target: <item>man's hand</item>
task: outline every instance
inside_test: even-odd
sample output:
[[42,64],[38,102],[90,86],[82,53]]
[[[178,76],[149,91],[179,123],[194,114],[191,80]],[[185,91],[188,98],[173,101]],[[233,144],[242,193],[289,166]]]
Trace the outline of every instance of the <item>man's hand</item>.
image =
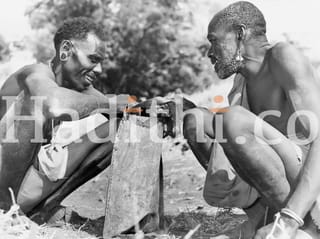
[[173,137],[180,132],[181,125],[183,116],[183,112],[187,109],[195,108],[196,106],[194,103],[181,96],[176,95],[173,97],[168,98],[164,97],[156,97],[134,105],[130,107],[127,111],[128,113],[132,113],[151,116],[156,117],[163,123],[164,127],[164,137],[168,135]]
[[117,99],[116,97],[117,103],[117,108],[118,112],[119,112],[123,113],[126,109],[130,103],[130,96],[126,94],[120,94],[122,95],[117,95]]
[[[169,136],[174,137],[178,134],[177,129],[179,132],[179,123],[181,122],[182,118],[182,110],[180,113],[180,110],[178,106],[175,101],[169,101],[161,104],[160,107],[163,111],[168,113],[169,114],[164,113],[162,117],[160,117],[160,122],[161,120],[164,126],[164,135],[163,137]],[[160,116],[162,115],[161,113]]]
[[150,116],[151,117],[156,117],[163,123],[164,127],[164,137],[168,135],[175,136],[176,118],[176,114],[177,110],[175,101],[173,99],[169,99],[162,97],[157,97],[150,99],[140,103],[134,105],[127,109],[126,113],[131,113]]
[[170,117],[175,114],[175,105],[173,101],[169,99],[167,99],[163,97],[157,97],[135,104],[130,104],[128,109],[125,111],[128,113],[132,113],[152,116],[150,115],[166,117]]
[[279,214],[273,223],[269,224],[270,225],[265,226],[258,230],[254,238],[255,239],[295,239],[299,225],[296,221],[290,218]]
[[166,98],[162,97],[154,97],[156,98],[149,99],[140,103],[139,103],[135,105],[134,104],[134,108],[139,108],[139,107],[146,110],[150,109],[153,104],[156,105],[162,105],[168,102],[168,100]]
[[[102,95],[104,94],[99,93],[105,100],[109,102],[109,106],[110,114],[115,114],[122,115],[126,110],[126,109],[130,103],[130,96],[127,94],[122,94],[118,95],[110,94]],[[103,108],[101,109],[103,113],[105,109]]]

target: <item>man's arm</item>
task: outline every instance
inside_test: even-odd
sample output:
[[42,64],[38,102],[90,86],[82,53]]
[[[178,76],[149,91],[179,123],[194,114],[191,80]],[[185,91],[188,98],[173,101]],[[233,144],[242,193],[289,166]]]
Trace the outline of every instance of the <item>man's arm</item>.
[[[44,113],[47,118],[62,118],[65,120],[71,120],[67,113],[69,109],[77,112],[80,118],[86,117],[91,113],[97,109],[110,109],[110,99],[101,94],[102,93],[98,94],[96,90],[94,94],[88,94],[89,92],[84,93],[58,86],[55,82],[53,73],[45,66],[38,65],[33,71],[24,81],[25,86],[32,96],[36,96],[45,97],[44,104],[45,109]],[[117,111],[122,111],[122,106],[120,105],[115,106]]]
[[107,94],[105,95],[96,89],[91,85],[86,90],[81,92],[81,93],[94,96],[101,98],[103,99],[101,100],[108,100],[110,105],[111,102],[116,102],[119,107],[116,113],[120,113],[122,114],[127,106],[131,104],[130,103],[132,100],[131,96],[127,94],[117,94],[119,95],[113,94]]
[[317,120],[312,123],[312,120],[304,116],[298,118],[307,134],[314,134],[314,139],[312,142],[310,150],[303,168],[301,176],[295,189],[287,204],[287,207],[303,218],[311,208],[316,199],[320,193],[320,140],[318,127],[320,118],[320,106],[319,102],[320,96],[320,82],[307,58],[302,55],[295,47],[287,44],[278,44],[272,51],[270,67],[274,74],[278,74],[282,76],[279,82],[285,91],[290,102],[295,112],[300,110],[309,112]]
[[89,95],[93,95],[97,97],[101,97],[105,99],[108,99],[115,98],[119,104],[124,105],[129,103],[130,99],[129,100],[130,96],[127,94],[121,94],[117,95],[113,94],[107,94],[105,95],[99,91],[91,85],[86,90],[81,92],[81,93]]

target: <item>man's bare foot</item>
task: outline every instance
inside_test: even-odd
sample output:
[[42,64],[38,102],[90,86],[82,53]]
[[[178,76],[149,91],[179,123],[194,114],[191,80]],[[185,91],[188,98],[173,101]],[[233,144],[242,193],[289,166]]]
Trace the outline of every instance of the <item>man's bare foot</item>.
[[42,210],[30,216],[31,219],[39,224],[43,224],[45,223],[50,225],[51,226],[62,226],[69,222],[72,214],[72,210],[69,208],[62,206],[59,205],[54,208],[49,212],[45,210]]
[[[305,217],[305,225],[303,229],[303,232],[307,233],[311,237],[309,238],[316,239],[320,238],[320,232],[319,230],[311,218],[310,215],[307,215],[306,219]],[[307,238],[308,237],[303,237],[301,236],[301,239]],[[300,237],[297,236],[296,239],[300,239]]]
[[242,209],[246,212],[248,219],[248,220],[241,224],[238,229],[242,239],[243,238],[249,239],[253,238],[257,230],[262,226],[269,221],[273,219],[269,214],[267,207],[262,203],[260,198],[259,198],[249,207],[245,209]]

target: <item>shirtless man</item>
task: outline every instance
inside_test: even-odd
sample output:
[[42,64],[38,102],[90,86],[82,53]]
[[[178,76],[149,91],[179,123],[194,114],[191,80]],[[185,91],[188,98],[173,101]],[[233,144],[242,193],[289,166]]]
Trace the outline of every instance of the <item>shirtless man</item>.
[[[285,43],[269,44],[266,35],[266,22],[260,10],[250,3],[241,1],[230,5],[216,14],[211,21],[208,27],[208,39],[211,45],[208,55],[220,79],[225,79],[237,72],[237,82],[243,81],[242,88],[235,84],[234,88],[241,88],[242,94],[241,103],[243,103],[243,97],[247,96],[247,108],[240,106],[232,106],[223,112],[215,114],[207,110],[199,108],[187,111],[184,118],[184,134],[198,160],[206,167],[211,167],[215,162],[208,163],[213,146],[212,139],[216,138],[237,174],[234,181],[235,185],[242,185],[235,194],[247,195],[245,207],[252,207],[257,200],[262,201],[271,208],[280,212],[278,220],[258,230],[254,237],[256,239],[266,238],[275,224],[284,226],[281,231],[276,225],[272,238],[295,238],[299,228],[307,232],[315,238],[320,238],[315,229],[315,224],[320,226],[318,205],[317,198],[320,194],[320,180],[319,176],[320,168],[320,141],[319,134],[320,106],[319,102],[320,90],[320,81],[312,66],[306,57],[292,45]],[[225,191],[216,196],[217,205],[229,196],[230,191]],[[208,197],[213,195],[217,185],[211,182],[212,187],[205,189],[212,192],[204,192],[207,201],[212,200]],[[199,126],[203,127],[206,141],[198,141],[201,136],[196,132]],[[254,236],[246,234],[243,238],[251,238]],[[219,138],[217,139],[217,129],[219,129]]]
[[[106,53],[103,41],[103,30],[88,18],[76,18],[67,21],[60,27],[54,37],[54,42],[56,54],[50,65],[37,64],[26,66],[16,72],[7,79],[0,90],[0,141],[0,209],[7,209],[12,205],[8,188],[12,188],[23,212],[29,215],[37,213],[46,221],[64,198],[78,187],[99,173],[110,164],[111,154],[113,145],[112,140],[116,130],[110,133],[109,126],[116,119],[115,114],[123,109],[126,101],[116,104],[110,104],[111,100],[92,87],[92,83],[96,78],[95,74],[101,73],[101,63]],[[54,146],[50,143],[51,133],[55,124],[60,121],[81,119],[88,116],[98,108],[109,109],[113,105],[116,109],[113,115],[109,115],[109,120],[100,114],[102,120],[97,128],[90,133],[103,140],[97,143],[90,140],[89,134],[82,135],[81,143],[73,142],[67,145]],[[55,157],[61,159],[61,165],[57,167],[51,165],[50,160],[56,161]],[[44,144],[48,144],[46,149],[40,146]],[[46,200],[51,194],[51,200]],[[50,172],[53,168],[56,172]]]

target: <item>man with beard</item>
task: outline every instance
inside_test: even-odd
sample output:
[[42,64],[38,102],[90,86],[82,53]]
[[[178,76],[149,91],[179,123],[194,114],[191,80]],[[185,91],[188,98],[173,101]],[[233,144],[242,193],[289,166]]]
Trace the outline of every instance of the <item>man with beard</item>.
[[[113,139],[117,125],[116,113],[123,110],[128,101],[125,95],[124,101],[111,104],[111,99],[103,95],[92,86],[92,82],[96,79],[95,75],[101,73],[101,63],[106,53],[103,41],[103,32],[101,28],[88,18],[75,18],[67,21],[58,29],[54,37],[55,56],[49,65],[37,64],[25,66],[10,76],[4,83],[0,91],[0,131],[1,135],[0,156],[0,209],[7,209],[12,205],[8,188],[12,188],[22,211],[27,214],[38,215],[40,221],[47,221],[53,213],[61,209],[58,205],[64,198],[78,187],[99,173],[109,165],[113,146]],[[74,141],[73,136],[67,136],[62,132],[55,132],[55,126],[61,122],[79,119],[77,130],[80,140]],[[88,116],[98,109],[109,109],[114,107],[114,114],[108,114],[109,119],[99,114],[87,121],[79,120]],[[49,205],[41,204],[51,195],[55,195],[55,199]],[[58,134],[53,142],[51,132]],[[59,140],[59,134],[63,135]]]
[[[208,169],[204,192],[204,198],[210,205],[222,207],[241,207],[248,213],[249,221],[241,230],[242,238],[295,238],[303,230],[314,238],[320,238],[315,226],[320,226],[320,213],[317,198],[320,194],[320,139],[318,129],[320,117],[320,106],[318,102],[320,89],[319,79],[308,59],[292,45],[285,43],[269,44],[266,35],[266,23],[263,15],[258,8],[248,2],[241,1],[230,5],[216,14],[208,25],[208,39],[211,45],[208,55],[219,78],[224,79],[236,73],[235,84],[229,96],[242,95],[235,101],[237,105],[215,114],[203,108],[192,109],[186,112],[184,119],[184,134],[190,146],[200,163]],[[255,232],[263,218],[265,206],[278,213],[275,221]],[[228,160],[217,157],[217,149],[223,150]]]

